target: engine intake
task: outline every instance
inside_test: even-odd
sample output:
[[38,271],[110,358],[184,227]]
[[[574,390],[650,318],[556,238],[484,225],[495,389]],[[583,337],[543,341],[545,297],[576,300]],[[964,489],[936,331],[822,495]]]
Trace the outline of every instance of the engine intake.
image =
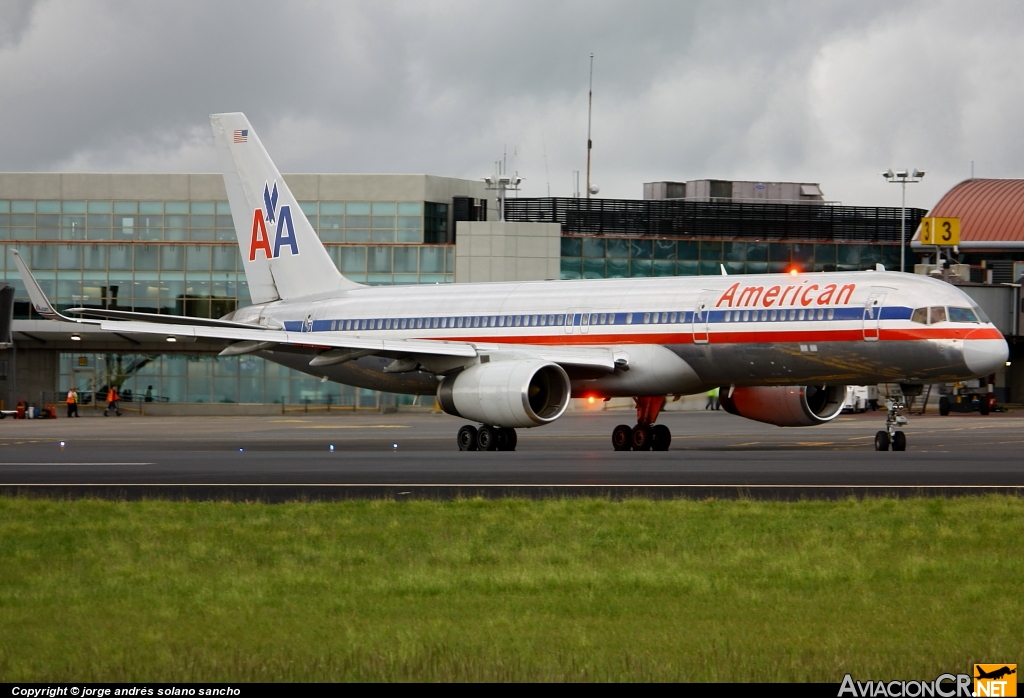
[[814,426],[829,422],[841,413],[846,393],[846,386],[769,386],[736,387],[729,397],[727,388],[720,389],[720,404],[729,413],[753,420],[785,427]]
[[510,427],[532,427],[550,423],[562,415],[568,406],[571,391],[569,377],[559,365],[539,360],[490,362],[474,365],[455,375],[446,377],[438,387],[437,397],[443,412],[493,426]]

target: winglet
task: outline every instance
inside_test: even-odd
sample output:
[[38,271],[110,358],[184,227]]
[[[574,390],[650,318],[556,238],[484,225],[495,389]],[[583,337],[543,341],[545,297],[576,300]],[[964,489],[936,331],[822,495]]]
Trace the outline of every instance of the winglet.
[[55,320],[61,320],[69,322],[81,322],[81,320],[68,317],[61,314],[53,307],[35,278],[30,271],[24,260],[16,249],[11,250],[20,274],[25,285],[34,309],[39,315],[45,318]]

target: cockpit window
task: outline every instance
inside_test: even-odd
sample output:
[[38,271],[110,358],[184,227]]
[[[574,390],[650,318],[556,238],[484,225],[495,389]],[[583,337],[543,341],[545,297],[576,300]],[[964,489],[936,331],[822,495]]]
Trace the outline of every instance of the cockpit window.
[[[946,308],[942,306],[931,306],[933,307],[918,308],[913,311],[911,321],[924,324],[933,324],[946,321],[947,317]],[[957,320],[963,322],[977,322],[973,318],[973,313],[971,313],[972,319]],[[971,310],[964,308],[958,308],[957,311],[968,311],[969,314]],[[951,312],[955,309],[950,308]]]
[[978,320],[973,310],[969,308],[957,307],[948,307],[950,322],[977,323]]
[[988,324],[991,322],[987,314],[983,311],[981,307],[975,304],[972,304],[972,307],[975,313],[982,323]]

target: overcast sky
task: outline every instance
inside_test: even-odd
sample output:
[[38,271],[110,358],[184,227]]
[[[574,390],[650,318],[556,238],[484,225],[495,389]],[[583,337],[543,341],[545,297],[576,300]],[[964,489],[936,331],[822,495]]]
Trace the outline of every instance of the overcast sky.
[[573,170],[585,170],[588,60],[594,52],[593,179],[603,196],[641,198],[643,181],[712,178],[820,182],[827,199],[862,205],[899,205],[899,190],[878,175],[890,166],[926,169],[925,182],[908,187],[908,205],[930,207],[951,186],[969,176],[972,159],[978,177],[1024,177],[1024,3],[1016,2],[623,2],[280,2],[137,2],[0,0],[0,171],[100,171],[145,172],[216,171],[208,113],[243,110],[284,172],[416,172],[471,178],[487,175],[504,150],[525,179],[524,196],[571,195]]

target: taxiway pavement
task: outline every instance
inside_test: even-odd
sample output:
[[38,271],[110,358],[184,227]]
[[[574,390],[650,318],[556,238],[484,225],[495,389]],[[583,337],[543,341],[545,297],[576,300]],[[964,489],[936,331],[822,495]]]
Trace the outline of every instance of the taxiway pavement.
[[454,436],[462,421],[442,415],[420,413],[376,414],[304,414],[263,417],[170,418],[138,417],[0,421],[0,489],[6,492],[57,492],[106,496],[159,496],[162,491],[184,496],[247,498],[330,497],[433,492],[443,494],[522,494],[582,491],[714,495],[718,488],[723,495],[833,496],[870,491],[1024,491],[1024,420],[1021,413],[910,417],[907,452],[874,452],[871,440],[884,421],[883,413],[842,416],[826,426],[788,430],[741,419],[722,412],[666,412],[659,421],[670,426],[674,437],[669,452],[613,452],[609,436],[616,423],[631,423],[631,412],[612,410],[569,414],[548,427],[521,431],[517,452],[457,452]]

